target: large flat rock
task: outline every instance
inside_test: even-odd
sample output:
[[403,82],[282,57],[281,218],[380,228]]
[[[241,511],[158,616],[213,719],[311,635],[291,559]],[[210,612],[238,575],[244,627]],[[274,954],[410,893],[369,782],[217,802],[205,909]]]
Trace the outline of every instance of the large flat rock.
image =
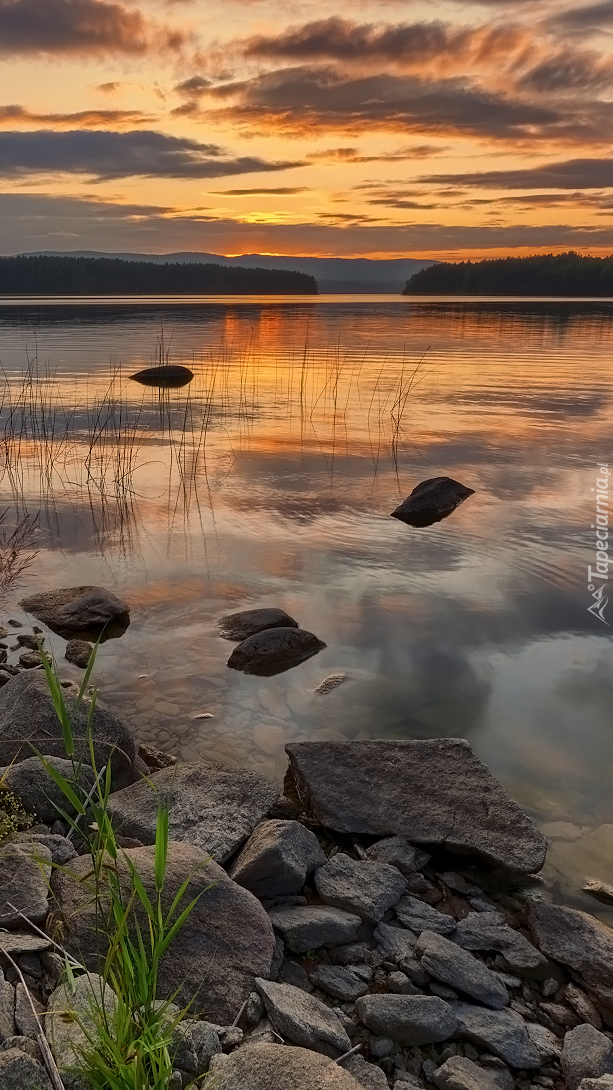
[[292,743],[285,747],[290,761],[285,790],[297,792],[307,812],[323,825],[337,832],[378,836],[401,835],[416,843],[441,845],[464,854],[472,853],[515,872],[537,872],[543,865],[547,848],[546,839],[474,753],[466,740],[451,738],[427,740],[375,740],[351,742],[336,741]]
[[183,764],[165,768],[111,796],[108,807],[114,826],[121,835],[137,839],[146,844],[154,844],[159,802],[163,798],[170,808],[169,833],[172,840],[184,841],[205,851],[217,862],[224,863],[246,841],[278,797],[278,787],[258,773],[240,768],[229,768],[213,762],[201,762],[197,764]]
[[120,635],[130,624],[129,606],[112,592],[100,587],[85,585],[43,592],[24,598],[20,603],[23,609],[45,623],[51,629],[68,639],[75,633],[85,633],[95,638],[101,635],[105,637]]

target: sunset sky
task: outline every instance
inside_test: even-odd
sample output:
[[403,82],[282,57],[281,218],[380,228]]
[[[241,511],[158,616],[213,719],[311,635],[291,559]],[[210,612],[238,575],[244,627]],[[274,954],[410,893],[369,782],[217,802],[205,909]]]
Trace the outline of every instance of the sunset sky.
[[335,8],[318,0],[224,0],[220,4],[189,0],[0,0],[0,201],[2,253],[83,249],[161,253],[187,249],[228,254],[252,252],[371,257],[465,257],[571,249],[600,254],[613,252],[613,1],[566,7],[554,0],[468,2],[341,1]]

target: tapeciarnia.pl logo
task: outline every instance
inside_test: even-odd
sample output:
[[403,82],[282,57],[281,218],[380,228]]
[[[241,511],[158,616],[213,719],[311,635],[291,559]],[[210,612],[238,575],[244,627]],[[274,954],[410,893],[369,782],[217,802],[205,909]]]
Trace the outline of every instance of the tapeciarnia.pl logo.
[[610,469],[607,463],[597,463],[598,476],[596,482],[596,487],[590,490],[595,493],[596,507],[596,522],[590,526],[595,532],[596,562],[595,568],[588,564],[588,584],[587,588],[594,600],[587,608],[589,612],[610,627],[610,623],[605,617],[605,610],[608,604],[607,587],[610,560],[608,552],[609,524],[608,514]]

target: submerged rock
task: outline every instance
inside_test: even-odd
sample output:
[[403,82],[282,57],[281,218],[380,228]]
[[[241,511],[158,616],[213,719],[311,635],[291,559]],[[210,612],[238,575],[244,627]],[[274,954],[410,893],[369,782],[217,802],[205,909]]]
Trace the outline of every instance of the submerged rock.
[[20,604],[26,612],[32,614],[54,631],[68,639],[76,632],[89,632],[95,638],[103,634],[105,638],[123,633],[130,624],[129,606],[114,594],[104,588],[87,585],[60,589],[33,595],[23,599]]
[[216,621],[222,637],[229,640],[243,641],[249,637],[263,631],[274,628],[298,628],[298,622],[282,609],[272,607],[247,610],[221,617]]
[[416,528],[428,526],[449,516],[465,499],[474,494],[474,490],[449,477],[443,476],[426,480],[417,485],[406,499],[390,515]]
[[271,676],[289,669],[307,660],[326,647],[325,643],[320,640],[312,633],[296,628],[277,627],[262,631],[245,639],[234,649],[226,664],[231,668],[259,676]]
[[129,377],[143,385],[161,388],[177,388],[187,385],[194,377],[194,373],[188,368],[182,365],[162,365],[145,368]]
[[67,661],[80,668],[86,669],[89,663],[93,648],[89,642],[82,640],[69,640],[65,649],[65,657]]

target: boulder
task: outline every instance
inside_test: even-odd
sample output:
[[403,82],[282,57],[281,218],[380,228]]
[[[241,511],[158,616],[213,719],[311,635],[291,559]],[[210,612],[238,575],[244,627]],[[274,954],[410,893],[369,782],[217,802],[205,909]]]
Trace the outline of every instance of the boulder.
[[387,864],[369,860],[363,861],[355,860],[343,853],[338,853],[315,872],[314,880],[317,891],[325,903],[357,914],[365,920],[373,922],[379,921],[388,909],[397,902],[406,889],[406,880],[396,868]]
[[260,676],[271,676],[285,671],[307,660],[326,647],[326,644],[313,634],[302,629],[278,627],[265,630],[247,638],[236,646],[226,664],[231,668],[250,674]]
[[74,990],[67,981],[59,985],[49,998],[47,1015],[45,1021],[45,1033],[67,1090],[77,1090],[86,1085],[80,1077],[71,1073],[70,1069],[83,1065],[83,1054],[91,1050],[98,1036],[97,1027],[97,1016],[112,1019],[116,1007],[117,999],[115,991],[96,973],[87,973],[75,978]]
[[110,796],[108,808],[115,828],[121,835],[137,839],[144,844],[154,844],[160,798],[170,807],[169,834],[173,840],[186,842],[205,851],[221,864],[228,860],[250,835],[276,800],[278,792],[277,786],[258,773],[246,769],[226,767],[217,763],[203,761],[196,764],[181,764],[163,769]]
[[[26,811],[35,814],[40,821],[52,823],[59,818],[59,808],[73,815],[75,811],[72,805],[55,782],[39,758],[34,756],[4,768],[0,768],[0,781],[20,799]],[[45,755],[44,759],[56,769],[70,784],[74,785],[74,769],[71,761],[60,757]],[[91,765],[82,765],[79,783],[89,789],[93,785],[95,778]]]
[[451,1056],[433,1074],[432,1079],[438,1090],[497,1090],[497,1085],[486,1070],[469,1059],[458,1056]]
[[430,856],[422,850],[411,845],[403,836],[391,836],[378,841],[366,849],[366,858],[379,862],[388,864],[397,868],[402,873],[406,875],[422,870],[430,860]]
[[220,634],[223,638],[230,640],[241,641],[268,629],[277,628],[298,628],[298,622],[283,610],[274,608],[260,608],[243,611],[221,617],[217,621]]
[[298,988],[261,979],[256,979],[256,987],[263,1001],[269,1019],[274,1029],[284,1038],[297,1045],[328,1055],[334,1059],[351,1049],[351,1042],[339,1019],[322,1001]]
[[103,588],[92,586],[78,586],[35,594],[21,600],[20,605],[26,612],[35,616],[55,632],[69,640],[74,633],[87,632],[94,639],[103,634],[107,638],[111,635],[117,635],[126,630],[130,622],[128,605],[114,594]]
[[68,641],[65,650],[65,659],[72,664],[82,669],[86,669],[89,663],[93,649],[92,643],[82,640],[74,639]]
[[406,499],[391,513],[391,517],[396,518],[413,527],[425,527],[435,523],[449,516],[465,499],[474,494],[474,490],[449,477],[443,476],[425,480],[417,485]]
[[294,953],[301,953],[324,946],[329,947],[351,942],[355,939],[361,923],[360,917],[329,906],[308,905],[276,908],[270,912],[270,919],[274,928],[281,936],[288,949]]
[[344,1002],[352,1002],[368,992],[368,983],[358,976],[347,967],[321,964],[310,974],[311,983],[316,987],[324,991],[329,995]]
[[418,843],[442,845],[449,849],[474,854],[515,872],[536,872],[543,866],[547,845],[546,840],[463,739],[452,738],[427,740],[387,740],[307,742],[286,745],[290,763],[287,779],[287,792],[296,792],[307,812],[319,823],[337,832],[376,836],[399,835]]
[[[195,907],[163,959],[160,968],[158,994],[161,999],[176,997],[180,1006],[193,1000],[190,1011],[220,1025],[230,1024],[254,987],[254,978],[269,975],[274,949],[274,933],[267,914],[254,896],[231,880],[220,866],[210,861],[206,852],[184,842],[170,841],[166,878],[162,901],[165,912],[186,878],[190,879],[183,901],[184,908],[195,897],[199,898]],[[96,969],[99,956],[105,952],[101,935],[96,943],[94,911],[89,883],[83,880],[92,867],[89,857],[79,857],[70,864],[70,869],[55,873],[52,884],[56,900],[54,913],[65,921],[66,935],[64,943],[75,956],[81,959],[88,950],[88,967]],[[134,865],[150,897],[155,898],[154,847],[126,849],[124,854]],[[130,885],[127,866],[120,862],[122,885],[127,895]]]
[[0,1053],[0,1085],[3,1090],[53,1090],[51,1082],[42,1064],[19,1048],[12,1048]]
[[520,933],[507,925],[496,912],[472,912],[458,922],[453,941],[467,950],[475,950],[498,951],[502,953],[510,968],[520,972],[534,970],[546,966],[546,958]]
[[542,1062],[539,1052],[528,1036],[526,1025],[520,1015],[511,1010],[493,1010],[464,1003],[458,1003],[453,1005],[457,1020],[457,1037],[463,1038],[497,1056],[509,1066],[519,1069],[539,1067]]
[[326,862],[326,858],[314,833],[297,821],[272,819],[260,822],[232,865],[229,872],[232,878],[260,898],[270,898],[297,893],[302,889],[308,875]]
[[[62,731],[43,671],[18,674],[0,690],[0,765],[7,766],[32,757],[33,748],[55,757],[67,758]],[[95,758],[98,771],[111,759],[114,786],[121,787],[135,778],[134,766],[136,751],[134,740],[128,728],[112,714],[98,705],[95,710],[91,725]],[[68,708],[74,715],[72,726],[77,759],[89,764],[90,756],[87,734],[88,702],[84,701],[78,713],[74,714],[76,694],[64,688],[64,699]]]
[[204,1085],[204,1090],[360,1090],[360,1085],[348,1072],[328,1058],[316,1052],[299,1047],[289,1047],[277,1044],[263,1043],[254,1043],[234,1051],[230,1056],[215,1057]]
[[418,935],[425,930],[442,935],[448,935],[455,931],[456,923],[455,918],[439,911],[414,895],[407,894],[398,901],[394,908],[396,915],[403,925]]
[[532,905],[529,916],[529,924],[536,944],[546,956],[581,974],[588,988],[596,994],[606,1007],[613,1008],[613,931],[590,915],[581,911],[543,902]]
[[414,996],[383,994],[369,994],[357,1000],[356,1009],[360,1022],[373,1033],[383,1037],[387,1037],[404,1046],[422,1045],[447,1040],[455,1033],[457,1022],[453,1009],[448,1003],[436,996]]
[[19,910],[34,923],[39,924],[43,923],[48,913],[48,885],[51,874],[51,853],[45,845],[37,845],[35,854],[24,846],[9,844],[0,849],[0,928],[15,928],[23,925]]
[[561,1054],[562,1069],[568,1090],[576,1090],[583,1078],[598,1078],[603,1075],[613,1075],[613,1045],[609,1038],[589,1024],[582,1024],[566,1033]]
[[417,940],[416,953],[420,958],[422,967],[437,980],[464,993],[494,1009],[500,1009],[509,1004],[509,996],[505,986],[496,975],[481,961],[472,954],[440,935],[425,930]]

